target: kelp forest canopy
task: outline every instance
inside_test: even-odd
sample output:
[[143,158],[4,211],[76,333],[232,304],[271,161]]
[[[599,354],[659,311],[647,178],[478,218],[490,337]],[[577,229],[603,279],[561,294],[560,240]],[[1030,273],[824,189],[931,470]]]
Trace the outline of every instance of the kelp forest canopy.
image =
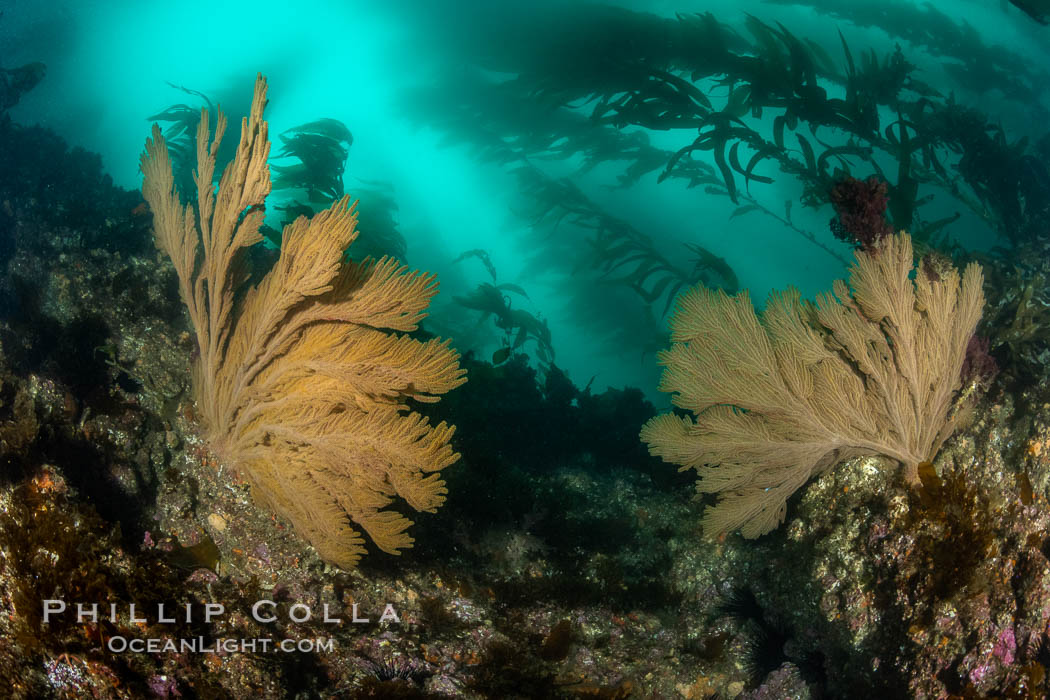
[[[645,356],[665,343],[667,314],[678,294],[699,283],[733,292],[756,283],[756,275],[741,268],[775,269],[778,260],[763,258],[763,239],[786,241],[832,275],[842,275],[863,235],[855,227],[910,231],[917,250],[961,258],[1009,257],[1021,262],[1043,254],[1050,238],[1050,137],[1047,133],[1049,69],[1004,46],[991,44],[967,21],[929,3],[828,0],[768,0],[750,13],[735,7],[657,14],[619,6],[576,3],[482,3],[448,22],[448,3],[419,3],[421,44],[439,45],[416,85],[403,96],[403,115],[505,174],[515,187],[513,210],[531,235],[521,275],[500,280],[486,249],[453,250],[452,258],[467,282],[428,323],[435,331],[463,338],[461,347],[497,345],[496,363],[517,351],[529,352],[540,365],[554,363],[558,339],[546,318],[569,317],[593,336],[595,350]],[[288,196],[280,209],[285,221],[323,209],[345,194],[361,198],[362,251],[402,258],[412,255],[398,224],[395,192],[348,169],[353,126],[319,115],[319,119],[280,132],[274,167],[274,188]],[[695,203],[704,214],[660,223],[659,194]],[[154,115],[174,122],[167,135],[178,164],[180,135],[192,133],[194,110]],[[557,291],[541,307],[534,285],[549,279]]]
[[[1012,105],[1019,126],[1047,123],[1040,87],[1049,83],[1047,70],[1000,47],[985,45],[974,28],[927,5],[812,0],[806,3],[826,21],[796,27],[737,11],[690,13],[667,17],[604,5],[578,5],[556,17],[527,14],[477,19],[487,29],[455,36],[470,61],[414,95],[419,118],[438,122],[451,140],[469,144],[482,157],[504,165],[518,177],[535,225],[560,242],[571,226],[584,236],[594,257],[588,266],[603,279],[630,287],[660,315],[681,285],[700,281],[732,289],[737,281],[716,247],[717,236],[687,240],[699,228],[733,229],[737,222],[682,222],[682,248],[662,254],[650,245],[642,216],[627,223],[602,210],[568,177],[604,167],[610,188],[629,189],[645,181],[682,184],[700,196],[724,197],[733,203],[732,217],[764,215],[771,230],[781,230],[817,255],[848,257],[829,230],[795,224],[791,201],[832,216],[831,192],[841,180],[874,178],[886,184],[889,223],[895,229],[908,229],[920,245],[956,250],[951,224],[965,216],[986,226],[986,247],[1031,245],[1050,233],[1050,138],[1009,129],[966,94],[993,93]],[[889,36],[877,46],[853,45],[838,28],[874,27]],[[917,66],[933,60],[943,64],[947,80]],[[781,186],[794,181],[799,195],[777,202],[772,198],[794,191]]]
[[[814,7],[828,14],[827,28],[854,21],[858,26],[876,25],[890,35],[891,50],[850,45],[840,32],[833,48],[804,35],[805,30],[742,13],[740,17],[718,16],[710,12],[666,18],[607,6],[576,6],[563,21],[518,18],[514,36],[501,36],[501,47],[478,45],[473,70],[459,73],[447,84],[435,84],[424,103],[427,111],[440,113],[450,134],[475,146],[483,156],[520,168],[541,161],[576,159],[583,171],[608,162],[619,163],[614,187],[630,187],[651,173],[661,181],[678,180],[747,207],[766,185],[786,176],[803,184],[802,204],[817,207],[828,203],[833,184],[847,175],[862,179],[874,174],[888,183],[893,226],[910,230],[922,241],[946,240],[943,220],[933,220],[925,211],[941,197],[975,214],[1006,242],[1017,244],[1047,233],[1049,219],[1048,137],[1008,133],[997,116],[983,114],[976,99],[969,105],[955,95],[957,90],[997,91],[1023,109],[1026,123],[1045,123],[1047,109],[1038,90],[1050,81],[1050,72],[998,47],[986,47],[973,29],[931,8],[917,10],[909,3],[878,3],[883,13],[871,18],[867,3],[813,2]],[[909,55],[936,55],[957,85],[932,85]],[[550,208],[576,212],[578,194],[549,186],[537,196]],[[656,132],[671,132],[680,143],[674,150],[654,146]],[[907,20],[923,14],[922,34],[911,23],[895,22],[887,8],[899,8]],[[535,191],[536,173],[523,170],[526,186]],[[826,231],[818,231],[811,243],[826,242]],[[975,75],[987,82],[975,87]]]

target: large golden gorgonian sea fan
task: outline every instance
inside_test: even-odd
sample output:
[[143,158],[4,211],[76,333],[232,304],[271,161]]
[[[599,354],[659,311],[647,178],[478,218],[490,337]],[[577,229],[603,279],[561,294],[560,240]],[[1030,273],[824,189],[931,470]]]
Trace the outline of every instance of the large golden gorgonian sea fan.
[[660,389],[674,394],[672,403],[693,413],[693,418],[668,413],[649,420],[640,433],[652,454],[699,473],[698,491],[719,494],[722,499],[705,513],[704,528],[712,533],[739,530],[746,537],[755,538],[777,527],[785,517],[787,499],[811,478],[846,459],[864,455],[884,455],[902,464],[907,481],[917,484],[919,464],[932,460],[956,427],[963,402],[961,369],[984,304],[982,268],[972,262],[961,275],[952,267],[936,271],[914,263],[911,237],[904,232],[884,238],[876,249],[857,252],[848,285],[841,280],[814,305],[801,300],[796,290],[772,294],[761,316],[757,315],[746,291],[734,297],[699,286],[679,297],[671,323],[673,347],[658,356],[665,368]]
[[467,380],[448,341],[419,341],[401,333],[415,330],[437,288],[434,276],[409,270],[394,259],[346,261],[345,252],[356,236],[356,214],[346,198],[310,219],[301,217],[284,228],[279,259],[257,286],[242,291],[245,276],[238,262],[242,249],[260,242],[265,200],[270,191],[268,128],[262,117],[268,85],[258,76],[250,116],[243,120],[237,153],[214,188],[215,158],[227,124],[223,113],[218,114],[214,140],[209,140],[209,113],[204,109],[197,134],[197,205],[181,204],[166,144],[157,125],[142,157],[143,193],[153,212],[157,246],[172,259],[201,351],[194,367],[194,393],[210,447],[248,480],[257,501],[287,518],[325,560],[346,568],[354,566],[364,551],[364,541],[351,525],[362,528],[378,548],[393,554],[412,545],[407,517],[384,508],[400,498],[418,511],[433,511],[444,502],[446,490],[438,472],[458,459],[448,442],[455,428],[442,422],[435,426],[406,406],[407,398],[428,403]]

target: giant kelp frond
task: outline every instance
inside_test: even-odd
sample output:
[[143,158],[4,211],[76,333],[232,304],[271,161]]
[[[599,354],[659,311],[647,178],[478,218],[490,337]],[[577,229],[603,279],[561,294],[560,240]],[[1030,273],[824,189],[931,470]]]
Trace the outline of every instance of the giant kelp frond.
[[[271,165],[275,175],[272,189],[291,192],[295,198],[281,207],[288,215],[283,223],[288,225],[298,214],[310,215],[333,204],[345,195],[344,175],[353,137],[348,127],[341,120],[323,118],[287,129],[280,136],[283,146],[276,158],[295,158],[298,162]],[[357,260],[388,255],[404,260],[407,254],[407,244],[400,230],[396,215],[398,209],[390,184],[357,178],[357,183],[349,194],[357,200],[357,210],[362,232],[351,255]],[[299,201],[302,195],[307,201]]]
[[[344,144],[348,147],[353,144],[353,136],[349,129],[342,121],[332,118],[323,118],[286,129],[280,136],[285,144],[295,144],[298,136],[311,136],[328,142],[327,148],[332,144]],[[288,155],[287,152],[280,155]]]
[[1050,76],[1044,68],[1006,45],[986,43],[979,31],[965,20],[961,13],[952,16],[931,3],[915,4],[906,0],[882,0],[878,3],[861,3],[850,0],[766,0],[771,3],[810,7],[815,12],[861,27],[877,27],[892,37],[937,56],[948,73],[955,78],[959,86],[971,90],[999,90],[1006,95],[1038,109],[1039,88]]
[[606,213],[569,180],[551,178],[534,166],[524,165],[515,170],[522,185],[534,200],[536,206],[531,215],[533,226],[553,230],[564,223],[586,231],[590,254],[580,260],[578,267],[598,271],[601,281],[610,284],[621,284],[631,289],[648,304],[655,305],[661,315],[666,312],[674,298],[681,289],[701,281],[733,291],[738,287],[736,275],[726,261],[696,244],[686,246],[694,255],[692,268],[677,266],[657,249],[651,238],[639,231],[627,221]]
[[521,349],[529,339],[534,341],[539,358],[542,362],[549,364],[553,362],[554,350],[550,328],[546,320],[542,320],[525,310],[513,308],[508,297],[502,292],[511,291],[528,298],[523,289],[517,285],[507,283],[496,285],[482,282],[467,296],[457,296],[452,298],[456,303],[466,308],[481,312],[483,321],[493,316],[495,327],[505,332],[504,346],[512,350]]
[[291,157],[300,160],[299,165],[274,167],[280,175],[274,184],[274,189],[289,188],[301,188],[309,190],[311,201],[336,200],[344,194],[342,177],[353,139],[348,128],[339,120],[325,118],[287,129],[281,133],[282,149],[277,153],[278,158]]
[[458,459],[448,442],[454,429],[442,423],[435,426],[407,408],[406,400],[431,401],[466,380],[447,341],[422,342],[396,333],[414,330],[437,287],[432,275],[412,272],[393,258],[344,263],[344,252],[357,236],[357,215],[345,197],[312,218],[298,217],[282,233],[280,258],[257,286],[242,291],[237,262],[241,249],[259,242],[266,197],[270,193],[268,128],[261,115],[266,101],[266,82],[258,76],[250,116],[242,121],[241,137],[232,163],[224,170],[217,191],[212,186],[218,148],[226,131],[226,118],[219,112],[213,141],[209,139],[209,113],[203,110],[197,132],[197,206],[184,206],[175,187],[166,143],[157,125],[143,155],[144,195],[153,210],[157,245],[172,259],[198,340],[200,356],[194,367],[194,391],[211,447],[250,481],[256,499],[292,522],[326,560],[345,567],[353,566],[364,551],[364,541],[350,525],[361,527],[379,549],[393,553],[411,545],[408,518],[384,508],[399,497],[417,510],[432,511],[444,501],[445,489],[438,472]]
[[457,263],[472,257],[476,258],[482,262],[492,279],[494,284],[497,279],[497,274],[496,269],[487,251],[483,249],[472,249],[463,252],[457,258],[453,260],[453,263]]
[[1010,0],[1011,4],[1023,11],[1027,15],[1037,22],[1044,25],[1050,24],[1050,8],[1044,0]]

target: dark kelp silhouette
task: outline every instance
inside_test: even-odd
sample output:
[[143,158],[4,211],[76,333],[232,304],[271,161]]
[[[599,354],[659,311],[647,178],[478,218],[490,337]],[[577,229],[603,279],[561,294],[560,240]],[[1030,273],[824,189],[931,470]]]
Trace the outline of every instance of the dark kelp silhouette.
[[340,121],[328,117],[284,130],[280,135],[282,146],[275,158],[296,158],[299,162],[292,165],[272,165],[275,189],[304,189],[311,203],[327,206],[344,195],[343,175],[353,139],[349,129]]
[[1044,25],[1050,24],[1050,4],[1045,0],[1010,0],[1011,4],[1020,9],[1026,14],[1034,20]]
[[[218,102],[203,92],[167,81],[168,86],[197,99],[198,103],[194,107],[186,103],[173,104],[161,111],[147,117],[147,121],[161,124],[173,166],[175,182],[180,192],[192,197],[196,190],[193,171],[196,163],[196,146],[195,139],[203,108],[211,113],[215,113]],[[216,157],[219,172],[232,160],[236,146],[228,141],[220,144]],[[247,114],[247,110],[230,109],[231,102],[223,102],[223,109],[229,113],[232,120],[236,123]]]
[[452,262],[457,263],[472,257],[481,261],[494,282],[497,280],[497,273],[494,265],[492,262],[488,252],[482,249],[472,249],[462,253]]
[[553,235],[561,224],[569,224],[587,232],[588,255],[580,257],[574,272],[586,269],[597,270],[600,280],[608,284],[622,284],[636,292],[647,304],[659,309],[661,317],[682,289],[700,282],[735,292],[739,285],[735,273],[725,260],[696,244],[684,244],[693,257],[692,268],[683,268],[673,263],[657,249],[651,238],[636,229],[626,220],[609,215],[588,198],[570,179],[553,179],[537,168],[525,163],[515,170],[524,191],[530,194],[537,206],[531,214],[531,222],[534,228],[548,231],[548,235]]
[[[275,159],[294,159],[299,162],[272,165],[274,190],[282,190],[292,195],[291,200],[275,208],[285,213],[284,225],[299,216],[310,216],[329,207],[346,194],[344,182],[349,151],[354,138],[344,123],[333,118],[323,118],[287,129],[280,134],[282,146]],[[358,183],[349,194],[356,199],[360,233],[352,252],[354,258],[391,256],[405,261],[407,246],[396,217],[398,208],[390,184],[356,178]]]
[[[280,134],[281,147],[270,160],[293,159],[297,162],[271,162],[273,189],[291,196],[283,203],[272,208],[283,213],[281,228],[300,216],[310,217],[328,208],[345,195],[344,177],[353,135],[344,123],[333,118],[322,118],[287,129]],[[360,232],[352,254],[357,258],[391,256],[405,261],[407,246],[396,219],[397,205],[391,188],[387,183],[357,179],[360,184],[349,194],[357,200]],[[194,140],[203,107],[213,112],[217,101],[203,92],[168,82],[169,86],[197,98],[202,103],[197,106],[181,103],[172,105],[147,118],[164,125],[163,133],[172,159],[176,182],[181,193],[194,193],[193,166],[196,156]],[[223,142],[217,155],[218,171],[233,157],[234,146],[228,140]],[[276,228],[263,227],[270,244],[280,247],[280,233]],[[241,118],[234,109],[231,115],[235,122]]]
[[[782,25],[745,17],[746,38],[708,13],[670,18],[592,5],[567,12],[554,31],[536,31],[527,15],[512,35],[472,57],[479,67],[512,75],[506,79],[475,80],[438,104],[461,117],[472,112],[481,119],[459,123],[482,126],[473,134],[453,129],[455,138],[472,140],[497,161],[510,162],[517,157],[567,158],[582,155],[584,170],[599,162],[621,164],[627,182],[651,171],[655,153],[645,148],[644,131],[694,129],[698,136],[667,159],[660,180],[685,177],[691,186],[706,176],[691,156],[707,150],[727,195],[737,203],[752,185],[772,183],[766,162],[802,183],[805,206],[826,206],[833,184],[847,176],[863,179],[874,173],[888,183],[892,225],[909,229],[924,243],[948,221],[923,215],[935,192],[974,212],[1013,244],[1050,230],[1050,213],[1036,204],[1047,201],[1050,172],[1028,143],[1000,137],[1001,129],[970,107],[964,116],[959,105],[920,80],[901,46],[884,54],[870,50],[855,55],[843,38],[840,57]],[[1019,97],[1040,69],[1032,68],[1014,91]],[[772,135],[758,125],[768,111],[774,110]],[[955,27],[965,46],[979,45],[965,28]],[[880,124],[880,109],[895,115],[892,124]],[[947,31],[929,42],[946,43],[953,35]],[[991,181],[1003,176],[1008,183],[996,188]],[[526,35],[532,39],[531,52],[523,49]],[[533,111],[519,109],[527,100],[534,104]],[[897,166],[884,172],[887,157]],[[617,130],[620,143],[608,133]]]
[[34,88],[44,77],[46,73],[46,66],[38,61],[13,69],[5,69],[0,66],[0,116],[16,105],[23,94]]
[[978,31],[961,17],[950,17],[931,3],[915,4],[906,0],[882,0],[878,3],[860,3],[849,0],[765,0],[770,4],[806,6],[821,14],[864,28],[878,28],[895,38],[938,57],[945,71],[960,88],[979,91],[996,90],[1009,98],[1024,102],[1026,107],[1040,110],[1039,97],[1042,87],[1050,77],[1050,73],[1005,45],[988,45]]
[[550,328],[546,320],[537,318],[527,311],[513,308],[509,297],[503,291],[513,291],[527,297],[521,288],[512,284],[495,285],[488,283],[480,283],[472,292],[465,296],[457,296],[453,298],[456,303],[466,308],[481,312],[480,324],[492,319],[496,327],[504,332],[503,345],[505,352],[498,351],[493,360],[505,361],[511,353],[524,347],[528,340],[534,341],[538,359],[549,367],[554,363],[554,352]]

